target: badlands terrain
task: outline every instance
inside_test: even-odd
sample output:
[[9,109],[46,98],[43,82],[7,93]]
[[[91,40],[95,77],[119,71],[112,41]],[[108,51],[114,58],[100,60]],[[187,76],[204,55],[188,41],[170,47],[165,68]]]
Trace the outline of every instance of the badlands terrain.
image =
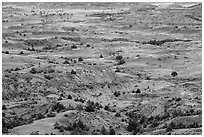
[[2,134],[17,135],[137,135],[202,135],[202,7],[201,3],[23,3],[3,2],[2,7]]

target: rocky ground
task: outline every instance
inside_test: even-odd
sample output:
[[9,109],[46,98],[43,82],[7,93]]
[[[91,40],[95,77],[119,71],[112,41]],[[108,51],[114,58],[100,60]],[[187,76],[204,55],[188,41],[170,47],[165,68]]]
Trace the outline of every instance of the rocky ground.
[[86,134],[93,135],[104,134],[130,135],[134,134],[153,135],[187,135],[202,134],[202,10],[202,3],[13,3],[2,3],[2,105],[2,134],[19,135],[28,134],[41,135],[65,135]]

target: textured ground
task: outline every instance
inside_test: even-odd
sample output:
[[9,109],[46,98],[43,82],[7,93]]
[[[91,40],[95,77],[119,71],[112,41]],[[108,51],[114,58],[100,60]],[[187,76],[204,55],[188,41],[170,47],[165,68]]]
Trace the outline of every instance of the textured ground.
[[2,98],[3,134],[107,134],[149,134],[186,134],[202,134],[202,18],[202,3],[2,3],[2,10]]

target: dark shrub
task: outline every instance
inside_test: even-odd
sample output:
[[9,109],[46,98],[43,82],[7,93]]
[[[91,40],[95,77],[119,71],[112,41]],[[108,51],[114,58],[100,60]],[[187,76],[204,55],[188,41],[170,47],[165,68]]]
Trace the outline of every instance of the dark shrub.
[[78,61],[83,61],[83,59],[84,58],[80,57],[79,56]]
[[120,55],[118,55],[117,57],[116,55],[116,60],[120,60],[124,58]]
[[183,99],[180,98],[176,98],[175,102],[176,101],[181,101]]
[[71,70],[71,74],[76,74],[76,71],[75,70]]
[[136,93],[141,93],[140,89],[138,89],[137,88]]
[[36,114],[35,118],[36,116],[36,120],[45,118],[45,116],[44,115],[40,113],[41,114]]
[[[133,131],[138,127],[140,127],[140,125],[137,121],[136,119],[130,119],[127,127],[127,130],[131,132],[132,131]],[[138,130],[138,132],[139,132],[139,131]]]
[[51,80],[53,77],[49,75],[44,75],[44,76],[46,79]]
[[2,133],[4,134],[8,133],[8,129],[6,127],[2,127]]
[[115,91],[114,94],[116,97],[120,96],[120,92],[119,91]]
[[160,123],[156,121],[156,120],[154,120],[151,125],[151,128],[154,128],[158,126],[159,124]]
[[126,60],[122,59],[118,61],[120,62],[117,63],[117,65],[121,65],[125,63],[125,61]]
[[7,109],[6,105],[3,105],[2,108],[2,110],[7,110]]
[[55,71],[56,70],[51,67],[49,67],[47,71],[49,72],[47,73],[54,73]]
[[68,99],[72,99],[72,96],[70,95],[68,95]]
[[69,64],[71,63],[67,60],[66,60],[62,63],[65,64]]
[[109,131],[109,135],[115,135],[115,130],[112,128],[110,128]]
[[76,49],[78,47],[76,45],[72,45],[71,47],[72,49]]
[[135,135],[139,133],[140,132],[140,128],[136,128],[133,132],[133,135]]
[[148,76],[147,75],[146,80],[150,80],[152,79]]
[[101,134],[103,135],[107,135],[107,131],[105,127],[103,126],[101,129]]
[[56,110],[59,114],[59,112],[65,110],[66,109],[63,104],[62,104],[58,102],[52,107],[53,112],[54,111]]
[[21,69],[17,67],[17,68],[14,69],[14,71],[16,71],[21,70]]
[[21,55],[25,53],[23,52],[22,50],[19,54]]
[[103,58],[103,54],[102,56],[101,54],[99,58]]
[[171,122],[168,127],[172,129],[175,129],[176,128],[176,124],[173,122]]
[[99,110],[100,108],[104,108],[103,107],[100,103],[96,102],[94,106],[95,106],[95,108]]
[[9,51],[5,51],[5,54],[9,54]]
[[70,131],[74,130],[73,129],[72,125],[71,124],[70,122],[68,125],[67,123],[67,127],[66,125],[65,130]]
[[115,115],[116,117],[120,117],[121,116],[119,112],[118,111]]
[[35,131],[37,132],[33,132],[29,135],[40,135],[39,132],[40,131]]
[[174,77],[178,75],[178,73],[174,71],[175,72],[173,72],[170,74]]
[[51,112],[47,114],[47,117],[55,117],[56,115],[57,114]]
[[141,116],[139,123],[140,121],[140,124],[142,124],[148,119],[144,116],[145,115]]
[[110,109],[108,105],[107,105],[103,108],[105,109],[103,110],[110,111]]
[[30,73],[34,74],[38,73],[37,72],[35,68],[31,68]]
[[93,105],[90,104],[86,106],[85,111],[90,112],[94,112],[95,110]]

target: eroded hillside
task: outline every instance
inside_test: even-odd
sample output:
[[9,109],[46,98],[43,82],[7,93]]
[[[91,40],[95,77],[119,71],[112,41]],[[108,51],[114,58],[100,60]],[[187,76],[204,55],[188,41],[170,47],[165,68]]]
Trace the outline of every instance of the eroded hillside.
[[178,134],[202,134],[202,15],[202,3],[14,3],[2,3],[2,105],[2,130],[3,134],[19,135],[24,134],[33,134],[37,135],[54,134],[59,135],[80,134],[99,135],[97,134],[122,135],[141,134],[145,135]]

